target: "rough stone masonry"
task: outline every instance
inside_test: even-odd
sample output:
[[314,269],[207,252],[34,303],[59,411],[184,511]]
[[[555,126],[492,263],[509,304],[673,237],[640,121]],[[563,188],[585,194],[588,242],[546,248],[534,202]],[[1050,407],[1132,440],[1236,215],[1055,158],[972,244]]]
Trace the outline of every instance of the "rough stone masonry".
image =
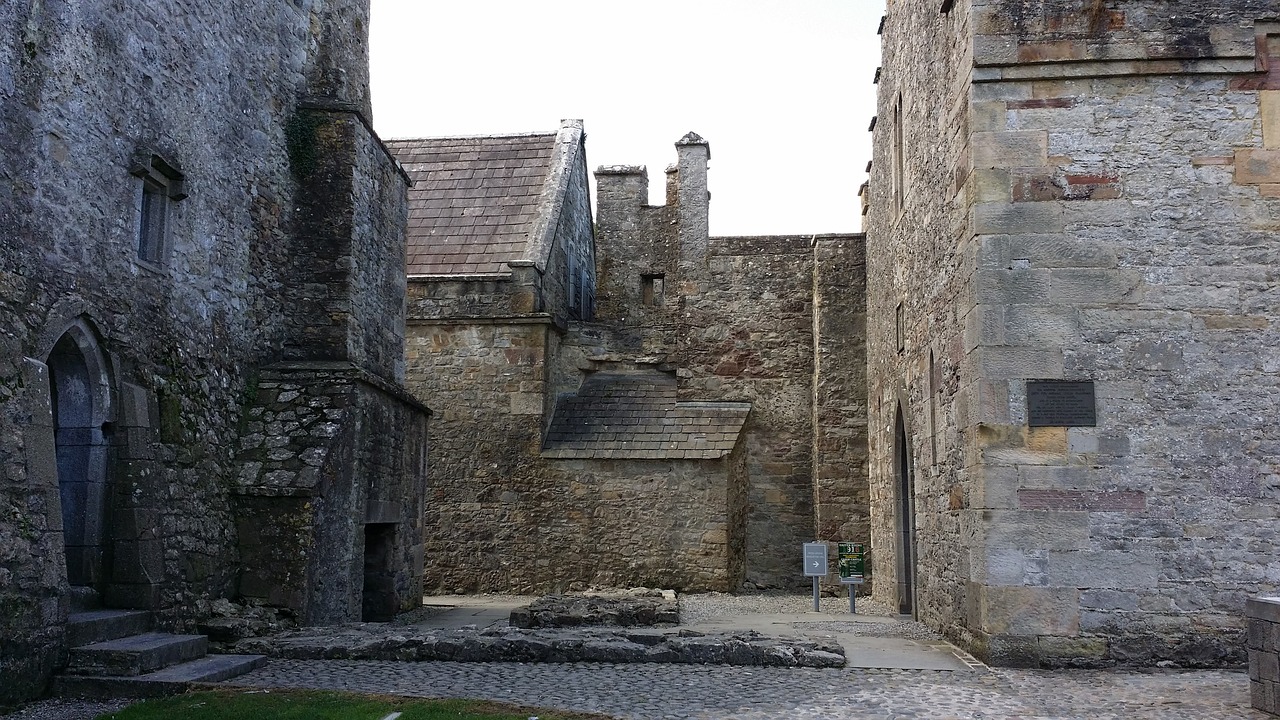
[[369,127],[367,3],[362,0],[301,0],[291,3],[5,3],[0,10],[0,310],[0,678],[0,706],[40,694],[67,656],[66,626],[74,604],[152,610],[157,630],[193,630],[219,598],[275,603],[306,622],[334,622],[384,614],[420,603],[426,409],[403,390],[405,176]]
[[1237,664],[1244,660],[1245,600],[1280,585],[1276,527],[1280,514],[1280,326],[1280,241],[1280,8],[1274,0],[1205,0],[1171,9],[1168,3],[1064,0],[893,0],[885,16],[868,224],[868,313],[871,497],[877,597],[897,604],[991,662],[1016,665]]
[[432,502],[428,505],[427,586],[429,590],[542,592],[632,586],[731,591],[744,586],[777,587],[801,583],[796,554],[802,541],[866,538],[862,244],[859,235],[711,237],[707,226],[709,144],[692,132],[676,143],[677,163],[668,171],[667,204],[649,207],[645,169],[613,165],[598,169],[598,222],[592,227],[581,122],[565,121],[557,133],[395,141],[393,148],[417,181],[411,193],[408,370],[409,385],[439,413],[433,424]]

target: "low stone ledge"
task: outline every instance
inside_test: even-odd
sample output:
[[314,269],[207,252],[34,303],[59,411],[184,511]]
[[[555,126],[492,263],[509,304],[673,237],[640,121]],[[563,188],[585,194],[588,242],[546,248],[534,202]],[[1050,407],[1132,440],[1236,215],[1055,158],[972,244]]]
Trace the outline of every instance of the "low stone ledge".
[[1254,708],[1273,715],[1280,715],[1280,597],[1260,597],[1246,600],[1246,613],[1248,624],[1248,645],[1251,703]]
[[539,598],[529,605],[511,611],[509,622],[511,626],[525,629],[580,627],[588,626],[614,627],[674,626],[679,623],[679,607],[674,592],[654,590],[620,595],[555,595]]
[[304,660],[329,659],[421,661],[568,663],[572,662],[717,664],[751,666],[839,668],[845,664],[844,650],[836,643],[800,637],[765,636],[754,632],[706,635],[690,631],[564,630],[524,630],[520,629],[405,632],[403,628],[362,625],[351,627],[302,630],[270,637],[244,639],[230,646],[228,652],[262,654],[273,657]]

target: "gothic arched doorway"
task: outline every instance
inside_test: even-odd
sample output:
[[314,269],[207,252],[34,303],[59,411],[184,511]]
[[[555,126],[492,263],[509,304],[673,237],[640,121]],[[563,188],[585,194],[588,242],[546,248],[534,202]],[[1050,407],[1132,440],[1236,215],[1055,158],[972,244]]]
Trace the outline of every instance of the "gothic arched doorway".
[[59,338],[47,358],[52,406],[57,474],[61,504],[68,579],[70,585],[101,590],[107,576],[109,539],[108,534],[107,440],[104,434],[109,388],[101,352],[90,330],[78,322]]
[[895,462],[897,513],[898,601],[900,614],[915,616],[917,610],[915,601],[916,579],[916,521],[914,503],[914,476],[906,426],[904,409],[900,403],[896,412],[895,433]]

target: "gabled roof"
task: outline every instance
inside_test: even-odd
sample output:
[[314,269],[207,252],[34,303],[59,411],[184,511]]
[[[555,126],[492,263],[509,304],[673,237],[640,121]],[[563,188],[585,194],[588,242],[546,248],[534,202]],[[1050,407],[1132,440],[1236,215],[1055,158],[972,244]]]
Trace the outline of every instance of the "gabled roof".
[[587,377],[576,395],[559,398],[541,455],[551,458],[648,459],[717,459],[732,452],[750,409],[750,403],[728,402],[678,402],[676,379],[669,374],[655,371],[602,372]]
[[545,216],[560,212],[565,181],[582,141],[581,122],[565,120],[559,132],[480,136],[389,140],[387,145],[415,182],[408,192],[407,276],[489,275],[510,273],[510,262],[527,262],[545,268],[542,233],[555,223]]

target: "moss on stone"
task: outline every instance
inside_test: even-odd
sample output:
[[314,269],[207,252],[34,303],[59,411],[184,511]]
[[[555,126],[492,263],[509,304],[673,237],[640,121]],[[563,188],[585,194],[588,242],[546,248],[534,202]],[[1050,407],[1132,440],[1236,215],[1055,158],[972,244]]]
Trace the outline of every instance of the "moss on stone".
[[290,117],[285,127],[286,145],[291,170],[296,177],[305,178],[315,170],[319,161],[319,153],[317,131],[321,123],[315,113],[298,108]]
[[167,444],[176,444],[184,442],[185,433],[183,424],[181,400],[178,396],[166,394],[159,399],[160,425],[160,433],[161,441]]

